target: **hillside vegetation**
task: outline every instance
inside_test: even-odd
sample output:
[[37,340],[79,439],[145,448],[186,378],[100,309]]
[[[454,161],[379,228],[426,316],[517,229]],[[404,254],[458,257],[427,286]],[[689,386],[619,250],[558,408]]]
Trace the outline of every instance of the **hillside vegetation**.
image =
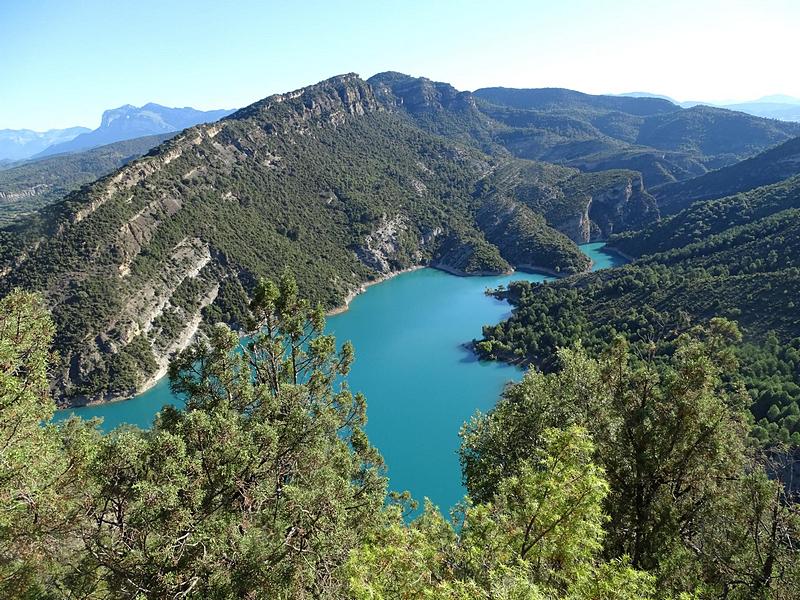
[[697,178],[656,187],[649,191],[656,196],[661,214],[673,214],[687,207],[696,201],[723,197],[785,180],[800,173],[800,138],[795,138],[741,162],[708,173]]
[[483,356],[536,364],[543,368],[552,368],[556,349],[580,341],[594,352],[604,349],[618,333],[639,344],[659,344],[675,338],[682,331],[720,315],[739,322],[748,343],[739,348],[758,423],[754,431],[760,439],[800,444],[800,421],[797,417],[800,391],[795,349],[800,343],[800,326],[796,303],[800,293],[800,178],[796,178],[717,200],[700,202],[637,233],[625,234],[613,239],[611,246],[640,259],[621,268],[544,285],[517,282],[501,294],[516,305],[512,318],[498,325],[484,328],[484,340],[476,344]]
[[[705,107],[685,110],[661,99],[591,96],[565,90],[456,90],[448,84],[386,72],[365,81],[352,73],[257,102],[215,123],[191,127],[117,169],[0,229],[0,598],[356,599],[658,600],[794,598],[800,586],[797,462],[800,441],[800,176],[791,171],[798,126]],[[365,283],[419,264],[464,275],[539,268],[565,277],[545,283],[517,282],[491,293],[514,304],[510,319],[485,329],[473,346],[481,358],[505,360],[530,367],[522,380],[506,387],[494,408],[463,423],[459,455],[466,496],[445,518],[440,508],[388,488],[390,468],[366,436],[367,400],[347,383],[356,350],[325,334],[325,310],[343,304]],[[184,405],[164,407],[147,431],[126,425],[104,434],[97,421],[52,421],[56,406],[127,397],[164,373]],[[125,158],[105,148],[86,166],[79,155],[9,170],[9,186],[38,176],[52,190]],[[633,259],[626,266],[591,273],[577,243],[598,240]],[[664,217],[648,188],[655,181],[675,198]],[[784,144],[736,165],[702,175],[780,143]],[[686,205],[693,194],[715,196]]]
[[[311,298],[332,309],[366,281],[416,264],[433,264],[458,273],[505,272],[515,267],[543,268],[567,274],[588,269],[588,260],[560,227],[580,241],[563,208],[545,210],[542,201],[529,207],[516,196],[548,175],[550,167],[524,164],[506,155],[489,156],[473,146],[431,133],[394,97],[374,95],[371,85],[349,74],[290,94],[267,98],[219,122],[188,129],[141,158],[28,218],[2,230],[2,290],[21,288],[43,291],[57,326],[56,344],[61,356],[56,391],[61,402],[79,402],[131,395],[150,377],[163,373],[169,356],[186,345],[199,326],[220,321],[241,327],[255,280],[291,267]],[[592,193],[607,195],[607,213],[596,209],[583,224],[592,232],[591,216],[608,231],[655,217],[649,196],[636,185],[636,173],[616,172],[593,183]],[[586,185],[576,171],[550,185],[553,190]],[[583,218],[591,196],[587,191],[571,210]],[[510,169],[516,172],[511,185],[497,179]]]
[[624,168],[640,171],[647,187],[683,180],[701,175],[707,171],[732,164],[800,134],[800,125],[755,117],[741,113],[704,106],[684,109],[664,99],[605,96],[595,96],[562,89],[532,89],[484,88],[475,92],[481,112],[502,125],[496,129],[497,140],[517,156],[568,165],[591,171]]
[[0,227],[7,225],[19,218],[30,214],[43,207],[61,200],[69,193],[117,169],[132,160],[141,156],[175,134],[164,134],[119,142],[83,152],[58,155],[19,164],[0,170]]

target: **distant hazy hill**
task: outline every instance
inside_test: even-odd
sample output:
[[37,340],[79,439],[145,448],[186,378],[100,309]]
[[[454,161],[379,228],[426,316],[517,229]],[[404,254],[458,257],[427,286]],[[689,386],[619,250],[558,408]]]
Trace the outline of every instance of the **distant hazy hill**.
[[680,105],[680,103],[671,97],[663,95],[646,92],[627,92],[629,93],[614,94],[617,96],[626,97],[641,98],[645,97],[656,98],[666,100],[676,105]]
[[618,96],[639,98],[648,97],[668,100],[684,108],[689,108],[700,105],[709,106],[742,112],[755,116],[786,121],[800,121],[800,99],[785,95],[777,95],[765,96],[756,100],[745,102],[720,104],[711,102],[695,101],[678,102],[666,96],[644,92],[632,92],[628,93],[618,94]]
[[15,161],[27,159],[53,145],[68,142],[81,134],[91,131],[87,128],[81,127],[73,127],[65,129],[55,129],[44,132],[38,132],[26,129],[18,130],[4,129],[0,131],[0,161]]
[[781,102],[771,102],[758,101],[753,102],[725,105],[724,108],[745,112],[757,116],[788,121],[800,121],[800,104]]
[[120,141],[152,135],[174,132],[202,123],[213,122],[233,112],[229,110],[198,111],[192,108],[171,108],[152,103],[139,107],[128,105],[105,111],[99,128],[82,134],[68,141],[54,144],[39,153],[37,157],[47,156],[60,153],[81,151]]
[[593,95],[562,88],[517,89],[513,88],[495,87],[478,89],[474,92],[475,96],[494,104],[503,105],[518,109],[548,111],[559,110],[588,110],[594,112],[601,110],[611,110],[642,116],[672,112],[677,108],[671,101],[659,98]]
[[160,143],[173,136],[174,132],[123,141],[81,152],[62,154],[28,161],[0,170],[0,226],[7,225],[14,220],[61,199],[68,193],[122,166],[131,160],[144,154]]
[[701,175],[707,171],[734,163],[800,134],[800,125],[759,118],[739,112],[703,106],[685,109],[665,99],[649,97],[597,96],[561,89],[530,89],[486,88],[474,92],[480,111],[501,125],[494,130],[495,139],[517,156],[568,165],[591,171],[618,168],[640,170],[648,187]]

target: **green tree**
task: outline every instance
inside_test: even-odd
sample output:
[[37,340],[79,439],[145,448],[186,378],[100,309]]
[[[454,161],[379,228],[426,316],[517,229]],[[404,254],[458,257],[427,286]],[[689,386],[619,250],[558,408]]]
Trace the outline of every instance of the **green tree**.
[[0,597],[36,596],[49,585],[54,585],[63,566],[71,560],[78,547],[77,542],[82,517],[79,492],[86,489],[85,466],[91,456],[95,434],[93,427],[73,420],[63,426],[46,425],[56,409],[49,393],[48,368],[50,361],[50,347],[54,330],[53,325],[37,294],[15,291],[0,300]]
[[662,364],[653,354],[634,361],[626,343],[618,341],[600,363],[605,390],[605,407],[594,419],[595,438],[612,488],[609,498],[610,530],[613,547],[631,556],[632,564],[638,568],[655,569],[677,543],[692,544],[696,525],[716,509],[719,496],[725,493],[727,482],[743,473],[747,428],[744,410],[746,394],[738,388],[730,388],[722,378],[725,367],[734,367],[725,340],[736,339],[736,330],[730,330],[726,322],[719,322],[701,333],[708,339],[685,335],[678,341],[674,353]]
[[800,585],[800,550],[797,545],[800,538],[800,516],[797,511],[797,505],[780,482],[768,478],[764,470],[757,465],[749,465],[748,472],[721,500],[725,510],[716,511],[709,520],[702,523],[701,541],[692,549],[701,556],[706,567],[706,576],[714,585],[715,591],[722,597],[737,599],[795,598]]
[[93,469],[99,491],[90,498],[94,527],[88,537],[85,573],[97,572],[112,595],[132,597],[266,597],[275,598],[334,597],[338,594],[339,568],[375,523],[385,497],[385,479],[379,474],[383,463],[364,435],[365,401],[338,381],[348,372],[354,354],[348,343],[337,353],[334,337],[322,334],[324,323],[321,310],[298,298],[295,280],[285,275],[278,284],[263,282],[258,285],[252,306],[254,335],[244,346],[226,326],[217,326],[207,343],[196,343],[170,366],[172,388],[186,396],[186,410],[167,408],[160,413],[151,432],[122,429],[105,437]]
[[478,598],[523,598],[531,600],[549,598],[647,598],[653,595],[653,577],[629,567],[625,559],[605,562],[599,559],[604,533],[602,525],[606,519],[601,504],[609,488],[601,469],[592,463],[593,445],[585,429],[575,426],[565,430],[549,429],[542,432],[542,449],[533,460],[522,463],[518,474],[502,480],[493,502],[472,505],[468,500],[462,510],[456,530],[428,503],[423,515],[407,526],[403,525],[398,511],[391,512],[388,525],[382,528],[363,546],[352,553],[348,565],[350,592],[356,599],[423,598],[471,599]]
[[527,372],[520,384],[509,386],[489,416],[478,413],[462,426],[460,434],[462,438],[460,457],[464,482],[473,501],[479,503],[492,501],[502,479],[518,474],[520,462],[530,458],[542,446],[542,432],[549,428],[567,426],[573,423],[586,421],[597,409],[592,407],[598,403],[602,386],[598,361],[591,360],[581,349],[561,351],[559,355],[562,368],[555,373],[546,376],[533,369]]
[[[631,346],[619,338],[599,360],[588,359],[582,350],[560,352],[561,369],[549,375],[531,370],[520,383],[508,390],[491,414],[477,416],[462,430],[463,442],[461,457],[468,491],[483,501],[497,501],[506,480],[525,472],[527,462],[544,448],[543,432],[560,423],[579,423],[589,431],[595,444],[595,460],[603,469],[610,488],[603,505],[609,519],[605,524],[604,555],[610,559],[630,557],[631,567],[657,574],[663,590],[692,591],[701,586],[718,591],[752,589],[721,557],[711,551],[717,531],[727,531],[732,539],[747,538],[745,531],[755,531],[753,515],[760,514],[758,496],[747,492],[749,478],[764,472],[745,444],[747,436],[746,395],[737,381],[733,345],[739,340],[738,330],[729,322],[714,318],[706,328],[693,330],[659,353],[655,347]],[[775,544],[775,564],[795,561],[799,556],[791,544]],[[749,559],[737,559],[755,569],[757,555],[765,556],[763,541],[740,550]],[[767,589],[774,590],[779,578],[767,578]],[[739,497],[740,505],[732,505],[730,499]]]

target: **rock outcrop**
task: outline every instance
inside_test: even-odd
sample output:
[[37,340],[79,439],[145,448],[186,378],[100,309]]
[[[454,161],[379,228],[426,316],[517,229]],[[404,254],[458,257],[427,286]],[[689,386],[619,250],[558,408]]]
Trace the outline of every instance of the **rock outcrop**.
[[[630,171],[627,176],[605,189],[600,190],[591,196],[585,212],[591,222],[589,239],[584,241],[603,240],[615,233],[626,230],[638,229],[658,218],[658,211],[655,199],[644,189],[641,175]],[[591,231],[591,226],[597,226],[593,235]]]
[[392,263],[396,258],[401,246],[400,236],[402,232],[407,231],[408,221],[406,217],[399,215],[389,219],[384,215],[375,229],[365,237],[363,243],[358,245],[355,250],[358,259],[368,267],[384,275],[390,273],[393,269]]

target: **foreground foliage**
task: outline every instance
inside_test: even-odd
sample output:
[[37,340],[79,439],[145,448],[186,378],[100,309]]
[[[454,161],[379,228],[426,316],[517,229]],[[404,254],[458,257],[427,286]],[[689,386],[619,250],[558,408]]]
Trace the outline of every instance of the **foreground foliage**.
[[424,514],[406,527],[397,509],[388,514],[388,524],[374,534],[362,548],[351,555],[348,567],[351,589],[355,598],[577,598],[649,598],[654,592],[654,577],[631,567],[626,559],[604,562],[598,557],[603,545],[605,516],[601,507],[609,488],[602,469],[593,464],[593,444],[585,429],[575,426],[562,430],[551,428],[542,432],[542,445],[529,459],[519,464],[515,475],[502,480],[491,501],[475,505],[467,502],[456,515],[455,531],[434,507],[426,505]]
[[796,506],[778,482],[767,478],[762,455],[745,445],[746,417],[731,344],[738,340],[737,328],[723,319],[681,337],[670,355],[638,355],[621,339],[596,360],[582,349],[562,350],[554,373],[529,372],[521,383],[510,387],[489,415],[477,415],[464,426],[461,456],[468,495],[448,520],[429,502],[419,517],[408,520],[415,505],[406,494],[387,494],[382,459],[364,435],[365,400],[345,385],[354,349],[324,334],[322,310],[301,299],[294,279],[285,275],[277,283],[261,281],[249,309],[252,337],[245,342],[221,324],[170,366],[171,386],[185,398],[185,408],[165,407],[148,432],[125,426],[105,435],[79,419],[43,426],[54,412],[47,381],[48,348],[54,329],[37,296],[17,291],[0,301],[0,500],[0,596],[12,598],[400,598],[501,599],[789,598],[800,582]]
[[608,518],[603,555],[608,559],[629,557],[632,567],[657,575],[659,589],[680,592],[700,591],[701,597],[790,598],[800,582],[798,538],[800,523],[793,498],[779,482],[767,479],[767,458],[745,444],[748,418],[743,388],[730,377],[736,372],[736,360],[730,344],[738,340],[738,330],[730,323],[716,318],[708,328],[680,336],[669,355],[633,352],[625,340],[617,339],[599,360],[589,359],[582,350],[559,352],[559,368],[549,376],[532,370],[521,383],[510,388],[490,415],[477,415],[462,431],[464,442],[461,455],[465,481],[472,499],[494,498],[509,477],[515,477],[544,444],[549,427],[571,423],[585,427],[595,442],[594,460],[603,468],[610,488],[603,505]]

